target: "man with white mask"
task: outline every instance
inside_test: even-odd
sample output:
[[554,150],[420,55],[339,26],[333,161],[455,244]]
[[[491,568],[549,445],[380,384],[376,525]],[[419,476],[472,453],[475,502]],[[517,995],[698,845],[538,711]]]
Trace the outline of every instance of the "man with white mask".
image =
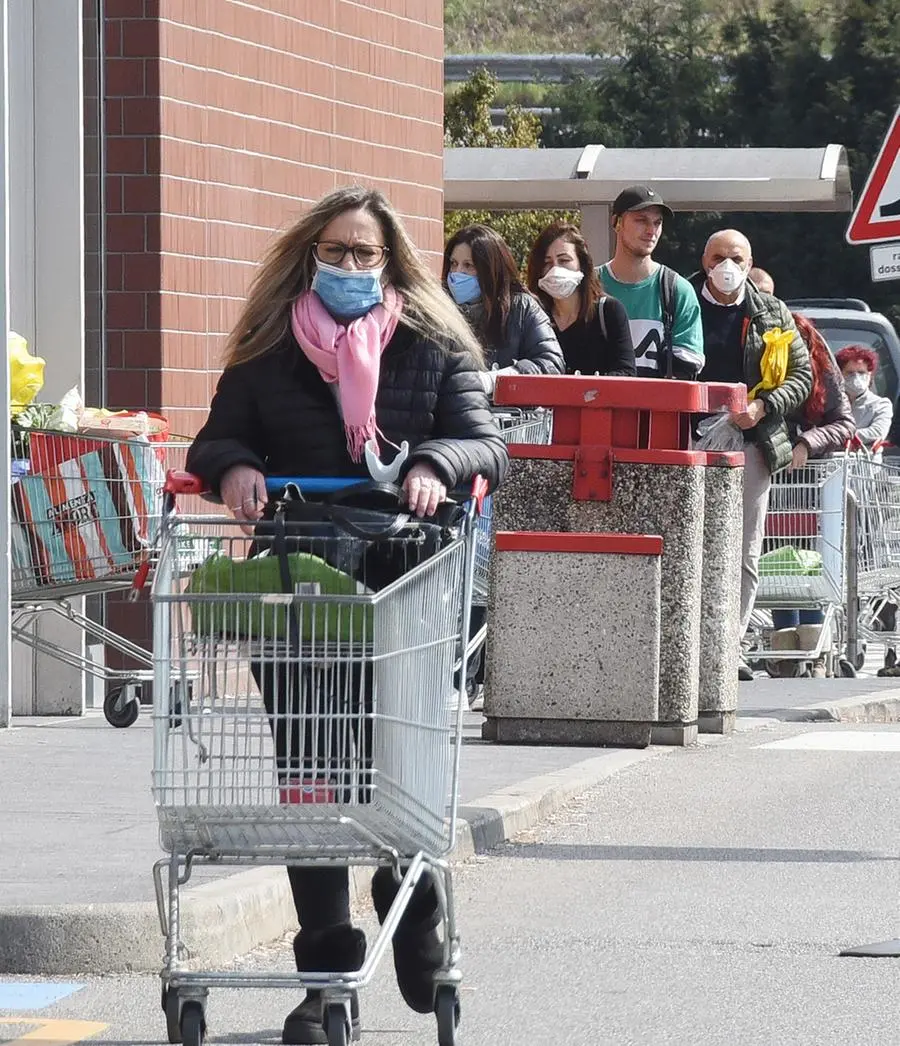
[[[751,243],[737,230],[722,230],[709,238],[702,258],[702,271],[690,278],[700,302],[706,361],[699,381],[742,382],[751,390],[762,381],[761,364],[768,332],[778,329],[793,332],[785,381],[775,389],[763,390],[749,403],[747,411],[733,415],[734,424],[743,431],[745,455],[740,623],[742,636],[748,626],[758,585],[758,565],[762,547],[772,474],[792,465],[792,444],[786,418],[798,412],[812,389],[812,374],[809,354],[786,305],[779,299],[758,289],[748,278],[752,263]],[[753,678],[745,664],[738,667],[742,679]]]

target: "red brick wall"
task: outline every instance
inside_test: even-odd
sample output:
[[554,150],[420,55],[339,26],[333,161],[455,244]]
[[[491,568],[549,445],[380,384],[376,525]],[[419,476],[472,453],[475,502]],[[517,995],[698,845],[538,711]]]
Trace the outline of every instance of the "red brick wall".
[[255,5],[224,0],[106,0],[107,34],[108,383],[110,406],[162,408],[178,433],[192,434],[202,421],[215,384],[223,343],[258,260],[275,232],[293,222],[307,203],[336,187],[356,181],[381,187],[401,212],[418,247],[437,256],[442,243],[442,0],[261,0]]

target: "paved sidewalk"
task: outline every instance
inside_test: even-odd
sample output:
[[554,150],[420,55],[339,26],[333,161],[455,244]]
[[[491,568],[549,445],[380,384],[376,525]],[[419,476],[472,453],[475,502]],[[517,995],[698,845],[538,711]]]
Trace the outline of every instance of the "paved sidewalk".
[[850,679],[776,679],[760,674],[751,682],[741,683],[739,691],[739,717],[769,717],[786,721],[900,722],[900,679],[866,676]]
[[[148,714],[127,730],[112,729],[101,715],[91,714],[82,719],[23,719],[10,731],[0,731],[0,869],[1,905],[50,905],[149,901],[154,897],[150,869],[162,853],[159,846],[156,815],[150,791],[152,728]],[[478,727],[472,725],[465,730],[469,738],[462,751],[461,806],[535,776],[577,764],[593,753],[589,750],[539,747],[520,749],[489,746],[475,739]]]
[[[80,719],[21,719],[0,737],[0,973],[120,972],[130,969],[157,969],[163,953],[151,873],[152,865],[162,856],[150,786],[153,729],[148,715],[126,730],[115,730],[97,712]],[[463,859],[534,825],[571,798],[615,772],[659,753],[599,749],[491,746],[480,741],[481,716],[468,715],[461,767],[460,828],[456,858]],[[193,951],[222,962],[284,934],[296,921],[281,868],[211,868],[200,864],[183,896],[184,937]],[[365,873],[353,876],[357,895],[365,896]]]
[[[150,788],[153,730],[146,714],[128,730],[113,730],[97,712],[82,719],[24,719],[0,737],[0,971],[23,973],[98,972],[158,968],[162,949],[150,873],[161,854]],[[480,741],[481,716],[468,715],[462,757],[459,859],[494,846],[537,824],[572,797],[591,788],[613,774],[673,749],[635,750],[493,745]],[[184,897],[186,936],[197,952],[229,957],[277,937],[293,924],[294,915],[280,869],[210,869],[199,866]],[[761,677],[740,687],[740,729],[751,729],[767,718],[795,721],[895,721],[900,719],[900,690],[895,681],[864,677],[854,680],[776,680]]]

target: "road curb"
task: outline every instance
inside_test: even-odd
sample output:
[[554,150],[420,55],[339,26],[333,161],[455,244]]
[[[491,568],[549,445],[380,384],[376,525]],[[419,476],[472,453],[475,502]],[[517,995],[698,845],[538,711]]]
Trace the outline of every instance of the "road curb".
[[893,690],[885,690],[873,695],[866,695],[782,709],[762,709],[752,714],[745,714],[745,719],[768,718],[787,723],[861,723],[882,724],[900,722],[900,688]]
[[[159,971],[164,951],[156,907],[151,901],[130,903],[0,907],[0,973],[22,975],[88,975]],[[185,889],[182,895],[183,938],[189,950],[191,964],[217,968],[296,929],[296,917],[283,869],[270,867],[245,871]],[[640,750],[611,750],[561,770],[537,776],[460,807],[454,862],[463,861],[533,827],[578,795],[628,767],[675,749],[651,748]],[[354,868],[350,885],[354,900],[363,903],[367,898],[371,869]]]

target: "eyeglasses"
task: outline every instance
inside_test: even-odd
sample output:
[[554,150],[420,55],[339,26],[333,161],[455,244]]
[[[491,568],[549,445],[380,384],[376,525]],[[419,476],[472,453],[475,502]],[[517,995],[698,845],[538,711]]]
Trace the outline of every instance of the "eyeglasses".
[[321,241],[313,244],[314,255],[320,262],[331,265],[340,265],[348,253],[352,254],[357,265],[364,270],[378,267],[390,251],[387,246],[357,243],[352,247],[341,242],[335,241]]

